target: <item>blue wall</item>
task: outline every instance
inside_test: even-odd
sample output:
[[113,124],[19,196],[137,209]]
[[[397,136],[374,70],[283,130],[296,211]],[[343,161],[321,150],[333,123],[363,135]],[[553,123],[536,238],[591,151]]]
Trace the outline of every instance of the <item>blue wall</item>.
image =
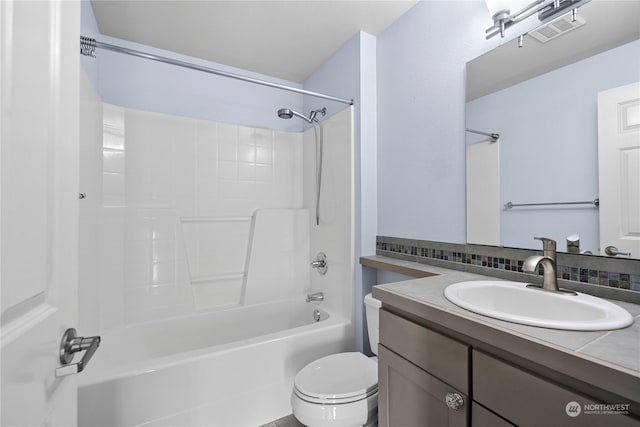
[[484,3],[477,1],[420,1],[378,37],[377,67],[378,77],[378,229],[379,235],[446,241],[461,243],[466,242],[465,199],[465,63],[501,42],[499,37],[490,41],[484,40],[484,31],[491,23]]
[[[98,50],[99,70],[99,92],[104,102],[111,103],[130,108],[252,126],[293,131],[301,130],[300,120],[283,120],[277,117],[278,108],[287,107],[299,110],[302,105],[302,95],[277,89],[257,85],[232,79],[105,50]],[[284,81],[218,64],[101,35],[101,41],[135,49],[224,71],[296,87],[301,85],[292,82]]]
[[[302,120],[284,120],[277,117],[277,109],[285,107],[301,110],[303,105],[303,96],[299,94],[257,85],[136,57],[98,48],[96,58],[83,57],[82,63],[103,101],[130,108],[251,126],[291,131],[302,131]],[[89,1],[82,1],[82,12],[81,27],[82,35],[96,38],[103,42],[188,62],[223,71],[302,89],[300,84],[240,69],[106,36],[100,35]]]

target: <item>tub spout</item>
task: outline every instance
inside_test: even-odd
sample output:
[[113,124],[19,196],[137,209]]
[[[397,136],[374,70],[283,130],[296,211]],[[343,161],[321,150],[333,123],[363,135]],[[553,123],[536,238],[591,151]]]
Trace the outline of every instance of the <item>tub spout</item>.
[[306,298],[306,302],[318,301],[322,301],[324,300],[324,296],[323,292],[315,292],[317,293],[313,293],[307,294]]

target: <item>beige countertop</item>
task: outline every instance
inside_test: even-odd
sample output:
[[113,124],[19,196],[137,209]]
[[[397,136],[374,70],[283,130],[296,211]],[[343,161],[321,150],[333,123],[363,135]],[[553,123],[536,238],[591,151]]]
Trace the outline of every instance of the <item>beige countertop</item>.
[[476,348],[496,349],[519,360],[531,362],[551,374],[557,373],[568,378],[578,378],[582,383],[594,386],[640,404],[640,305],[610,300],[628,311],[634,318],[634,323],[627,328],[611,331],[566,331],[522,325],[504,321],[477,314],[456,306],[445,298],[444,290],[449,284],[472,280],[500,280],[492,277],[381,256],[361,257],[362,265],[420,278],[375,286],[372,295],[383,302],[383,308],[394,309],[423,320],[429,325],[433,324],[445,332],[450,331],[457,337],[473,342]]

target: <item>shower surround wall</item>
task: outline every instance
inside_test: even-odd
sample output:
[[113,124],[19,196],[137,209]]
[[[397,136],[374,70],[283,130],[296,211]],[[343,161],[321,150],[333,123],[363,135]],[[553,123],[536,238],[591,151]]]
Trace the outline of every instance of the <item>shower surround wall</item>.
[[[313,128],[297,134],[134,110],[99,102],[90,112],[103,117],[102,137],[91,138],[93,151],[102,154],[102,171],[95,170],[92,183],[102,183],[99,269],[96,273],[85,268],[80,320],[105,338],[86,375],[79,379],[81,425],[260,425],[290,414],[290,395],[295,374],[311,361],[335,352],[354,351],[354,169],[353,108],[348,108],[324,120],[324,174],[319,226],[315,226],[315,165]],[[304,303],[305,291],[324,291],[326,298],[319,307],[326,316],[323,322],[315,323],[312,313],[317,303]],[[309,267],[310,253],[327,252],[329,269],[323,277]],[[128,347],[138,356],[124,356],[125,364],[111,356]],[[98,101],[85,77],[86,103]],[[99,198],[98,188],[92,189],[84,202]]]
[[[101,330],[121,325],[187,314],[202,310],[218,309],[302,295],[309,283],[309,272],[306,267],[309,259],[309,223],[307,210],[302,209],[303,155],[302,134],[235,125],[136,110],[105,104],[103,132],[103,192],[101,294]],[[270,279],[259,286],[254,279],[250,294],[244,294],[249,244],[255,236],[254,247],[262,246],[262,251],[251,253],[253,273]]]

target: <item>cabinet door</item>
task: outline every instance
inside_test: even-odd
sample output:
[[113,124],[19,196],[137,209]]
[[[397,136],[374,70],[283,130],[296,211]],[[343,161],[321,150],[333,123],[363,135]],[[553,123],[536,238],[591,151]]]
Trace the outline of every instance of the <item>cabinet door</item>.
[[[378,369],[379,375],[379,427],[410,427],[421,426],[425,427],[468,426],[470,404],[466,395],[458,391],[394,353],[380,344],[379,349]],[[458,395],[461,399],[462,406],[457,410],[447,406],[447,394],[451,397]]]

